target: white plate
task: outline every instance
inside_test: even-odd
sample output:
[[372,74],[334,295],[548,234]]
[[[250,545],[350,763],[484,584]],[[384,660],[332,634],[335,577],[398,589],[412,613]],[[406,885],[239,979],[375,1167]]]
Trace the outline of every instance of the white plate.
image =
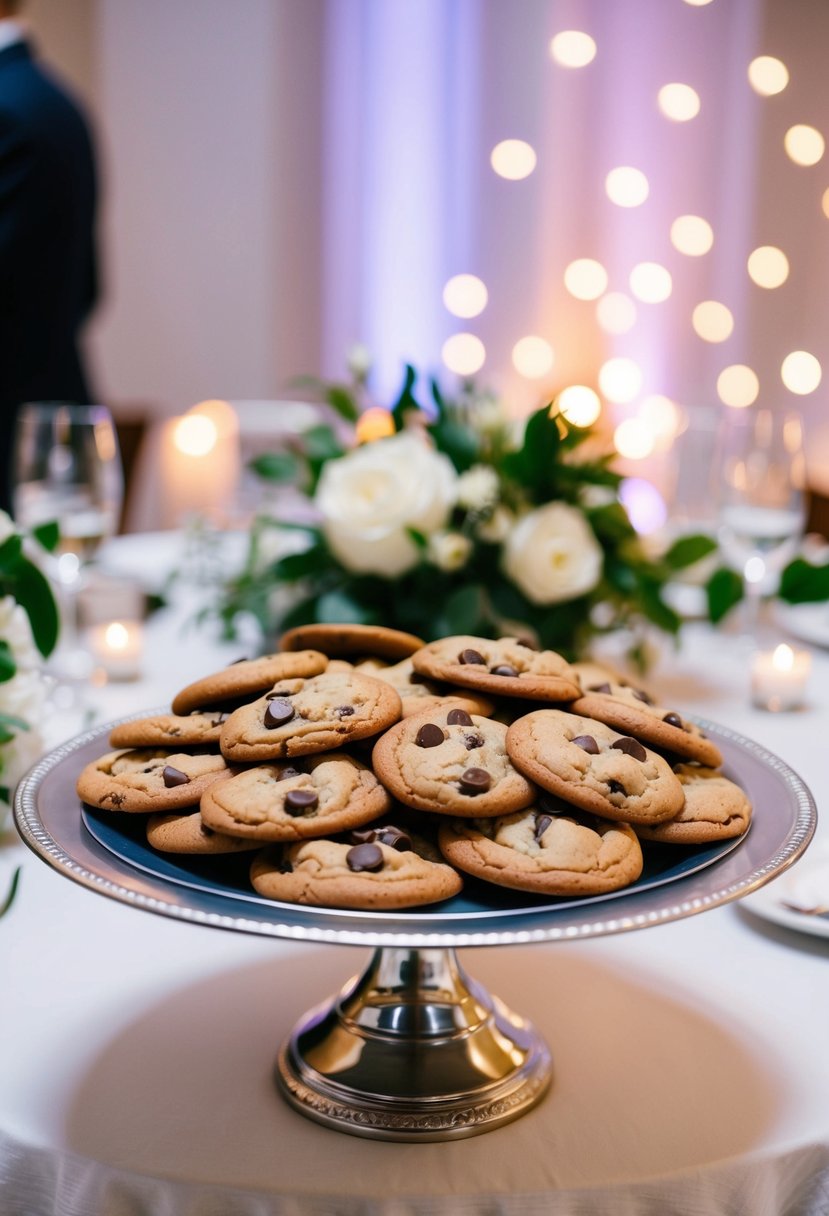
[[820,851],[808,854],[780,877],[741,900],[741,905],[754,914],[771,922],[796,931],[819,937],[829,938],[829,914],[817,915],[797,911],[791,904],[803,906],[829,905],[829,851],[824,845]]

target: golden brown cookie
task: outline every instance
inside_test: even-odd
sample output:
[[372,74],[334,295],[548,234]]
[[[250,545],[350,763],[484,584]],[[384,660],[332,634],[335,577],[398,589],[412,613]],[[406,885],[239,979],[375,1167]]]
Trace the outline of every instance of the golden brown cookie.
[[78,778],[76,788],[78,795],[85,803],[102,809],[126,812],[147,813],[176,810],[198,804],[201,796],[212,783],[227,776],[227,764],[218,752],[191,754],[168,749],[147,748],[110,752],[85,767]]
[[638,825],[634,828],[641,839],[661,842],[694,845],[739,837],[749,828],[752,811],[751,803],[744,791],[720,772],[710,768],[680,764],[673,768],[685,792],[685,805],[676,817],[657,825]]
[[186,747],[213,744],[218,745],[221,727],[228,715],[215,711],[211,713],[194,713],[186,715],[160,714],[132,720],[113,727],[109,737],[110,746],[114,748],[169,747]]
[[470,714],[464,708],[455,705],[406,717],[379,738],[373,749],[372,760],[375,773],[388,790],[401,802],[416,809],[466,817],[497,815],[529,805],[535,796],[534,786],[512,765],[506,751],[506,726],[486,717]]
[[265,842],[278,842],[326,836],[368,823],[390,809],[391,799],[370,768],[342,751],[334,751],[276,764],[262,764],[243,771],[207,791],[201,801],[201,814],[205,823],[216,830]]
[[534,700],[569,701],[579,695],[580,689],[577,678],[564,658],[552,650],[534,650],[514,638],[489,639],[465,635],[457,635],[432,642],[414,654],[412,660],[415,670],[428,677],[489,694]]
[[591,682],[580,696],[567,707],[569,711],[604,723],[655,747],[711,767],[722,765],[722,756],[716,744],[695,724],[674,710],[661,706],[644,689],[604,679],[597,684]]
[[462,890],[462,878],[431,845],[416,836],[410,838],[413,848],[402,850],[379,841],[354,844],[326,839],[311,840],[265,851],[254,859],[251,869],[251,881],[257,892],[270,899],[321,907],[335,907],[368,910],[396,909],[423,905],[447,899]]
[[221,750],[229,761],[256,762],[311,754],[336,749],[346,744],[375,735],[399,719],[402,705],[398,694],[388,683],[353,672],[336,671],[306,678],[279,680],[268,694],[232,712],[221,732]]
[[630,737],[622,735],[598,721],[560,710],[540,709],[525,715],[508,727],[506,744],[510,757],[517,768],[538,785],[571,803],[604,818],[649,824],[673,818],[684,806],[683,787],[665,759]]
[[628,824],[610,821],[582,813],[551,797],[542,810],[538,805],[508,816],[484,820],[454,820],[441,824],[439,835],[440,848],[447,860],[460,869],[488,882],[515,889],[557,896],[583,897],[615,891],[633,883],[642,873],[643,859],[637,836]]
[[210,855],[234,853],[260,848],[259,842],[226,835],[211,828],[204,823],[198,810],[179,813],[156,814],[147,819],[146,831],[148,843],[159,852],[193,855]]
[[191,683],[177,693],[172,702],[172,712],[177,715],[185,715],[197,710],[245,703],[268,690],[279,679],[311,676],[323,672],[327,665],[327,657],[318,651],[306,650],[292,654],[272,654],[253,659],[244,659]]
[[329,656],[339,658],[376,656],[393,662],[406,657],[424,645],[423,640],[411,634],[395,629],[378,625],[309,623],[289,629],[278,640],[281,651],[293,651],[309,648],[320,651]]

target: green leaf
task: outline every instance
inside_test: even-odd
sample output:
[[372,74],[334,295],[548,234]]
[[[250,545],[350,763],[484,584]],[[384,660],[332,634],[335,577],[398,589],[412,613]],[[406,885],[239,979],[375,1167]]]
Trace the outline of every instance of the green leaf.
[[19,866],[15,869],[9,889],[0,908],[0,917],[4,916],[10,909],[17,893],[21,871],[21,867]]
[[294,582],[306,577],[317,574],[331,566],[332,560],[327,548],[321,544],[316,544],[303,551],[286,555],[274,562],[271,568],[275,582]]
[[428,429],[438,450],[447,455],[458,472],[464,472],[478,460],[480,453],[480,438],[474,431],[450,420],[440,420]]
[[13,572],[16,568],[22,554],[22,537],[17,533],[13,533],[0,546],[0,576]]
[[506,473],[524,486],[535,500],[545,501],[554,493],[557,464],[561,442],[561,435],[556,418],[551,417],[549,404],[538,410],[529,417],[525,429],[522,447],[516,452],[509,453],[504,459],[503,466]]
[[585,513],[593,529],[600,541],[617,542],[635,537],[636,533],[624,507],[621,503],[615,502],[593,509],[587,509]]
[[15,731],[26,731],[31,729],[30,724],[25,720],[15,715],[9,714],[4,712],[0,712],[0,725],[4,726],[13,727]]
[[657,582],[646,579],[640,579],[638,586],[638,599],[644,615],[661,629],[669,633],[678,633],[681,626],[681,619],[677,613],[665,603],[661,596],[660,586]]
[[317,620],[323,623],[339,623],[380,624],[380,616],[377,612],[364,606],[353,597],[343,590],[336,590],[322,594],[317,600]]
[[397,430],[402,429],[405,424],[405,414],[412,410],[420,411],[421,407],[413,394],[413,389],[417,379],[417,373],[412,365],[407,364],[405,369],[404,380],[396,401],[391,411]]
[[726,568],[721,568],[714,573],[706,585],[709,617],[713,623],[718,623],[743,598],[743,582],[739,575]]
[[815,566],[801,558],[796,558],[782,571],[779,590],[779,597],[789,603],[795,604],[799,603],[818,602],[829,599],[829,565]]
[[32,535],[43,548],[49,552],[54,552],[60,539],[60,530],[58,521],[51,521],[32,528]]
[[324,399],[345,421],[355,422],[359,414],[359,406],[353,394],[344,386],[333,384],[327,387],[324,394]]
[[13,579],[9,579],[4,589],[8,594],[12,594],[28,615],[35,644],[42,655],[47,656],[52,652],[57,641],[59,630],[59,618],[57,606],[50,586],[42,572],[33,564],[25,559],[20,559],[16,565]]
[[449,635],[478,633],[481,620],[485,616],[483,587],[476,585],[466,585],[453,592],[444,602],[441,615]]
[[6,682],[14,677],[17,669],[13,653],[10,644],[5,640],[0,638],[0,683]]
[[281,483],[289,482],[297,479],[300,471],[300,466],[296,456],[288,452],[272,452],[262,454],[249,462],[249,467],[262,479],[270,482]]
[[717,543],[710,537],[702,535],[683,536],[673,543],[664,555],[663,559],[666,565],[673,570],[680,570],[694,564],[712,553],[717,547]]

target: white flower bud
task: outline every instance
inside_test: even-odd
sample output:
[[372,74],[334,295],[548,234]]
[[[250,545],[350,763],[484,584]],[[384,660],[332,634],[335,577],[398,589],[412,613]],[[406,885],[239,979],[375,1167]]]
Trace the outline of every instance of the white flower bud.
[[472,548],[472,544],[469,538],[458,532],[441,532],[430,536],[427,551],[428,559],[440,569],[446,572],[452,572],[462,568],[468,560]]
[[457,485],[457,504],[466,510],[477,512],[487,511],[497,503],[499,495],[499,482],[497,474],[490,465],[478,464],[459,475]]

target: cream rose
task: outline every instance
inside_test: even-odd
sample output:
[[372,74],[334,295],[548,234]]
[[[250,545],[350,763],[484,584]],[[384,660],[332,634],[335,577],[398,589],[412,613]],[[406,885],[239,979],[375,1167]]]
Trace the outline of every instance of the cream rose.
[[364,445],[324,466],[314,500],[323,518],[322,527],[328,546],[341,563],[351,571],[397,577],[416,564],[420,553],[406,531],[409,527],[428,535],[444,527],[454,503],[457,475],[448,457],[435,451],[420,434],[405,432]]
[[593,590],[602,572],[603,552],[582,512],[564,503],[554,502],[530,512],[519,519],[506,541],[504,549],[503,566],[505,573],[534,604],[549,604],[572,599]]

